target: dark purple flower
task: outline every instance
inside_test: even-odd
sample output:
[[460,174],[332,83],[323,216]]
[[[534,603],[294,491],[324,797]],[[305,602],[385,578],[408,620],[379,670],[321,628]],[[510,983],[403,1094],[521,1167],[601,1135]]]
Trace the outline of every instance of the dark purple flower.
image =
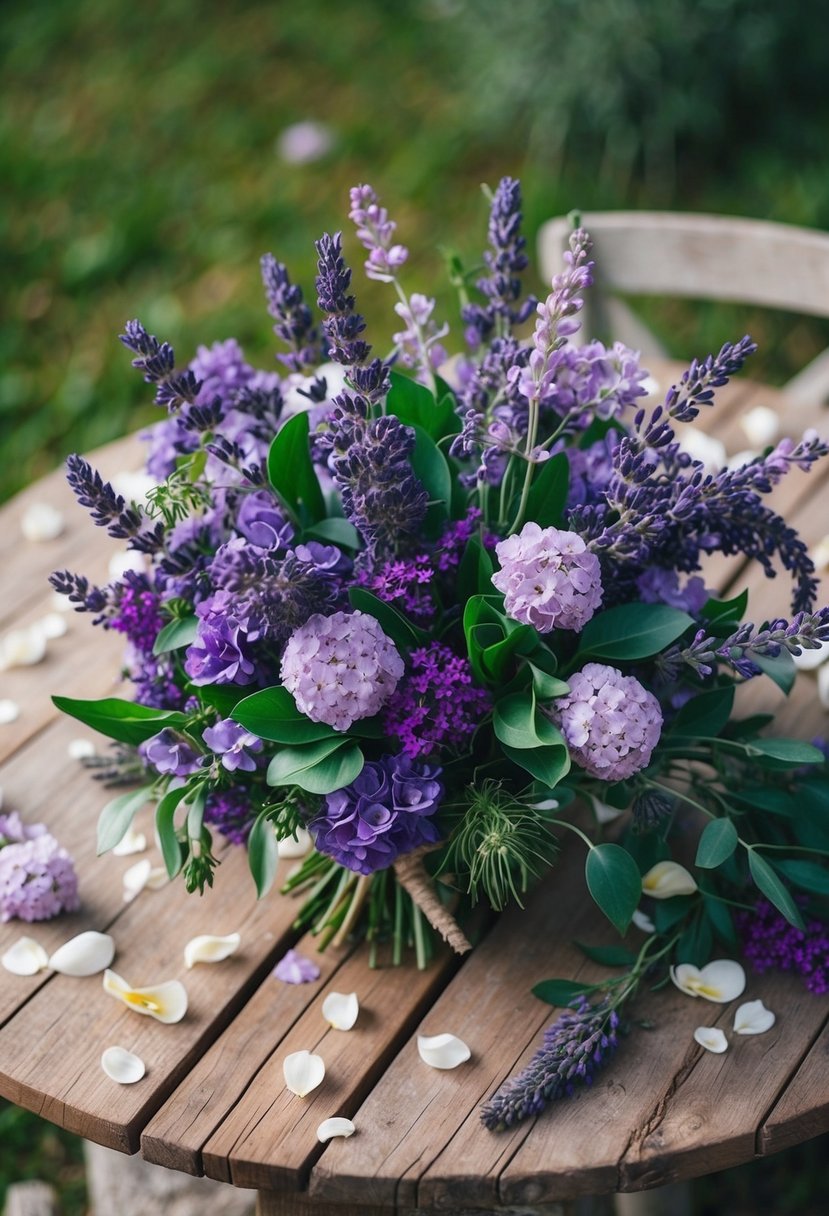
[[369,761],[352,784],[327,796],[325,809],[308,824],[317,849],[348,869],[367,875],[390,866],[398,856],[439,839],[438,829],[432,818],[437,811],[443,794],[441,768],[413,762],[403,756],[387,756],[376,762]]
[[246,792],[237,786],[230,789],[212,792],[207,799],[204,816],[204,823],[217,828],[220,833],[233,844],[242,845],[246,843],[256,816],[256,808],[252,805]]
[[145,763],[156,770],[159,774],[180,777],[191,775],[201,767],[204,759],[186,738],[171,728],[165,729],[140,744],[138,750]]
[[283,514],[271,493],[267,491],[259,491],[243,495],[235,525],[238,532],[253,544],[260,548],[271,550],[279,548],[287,548],[294,534],[293,527]]
[[[804,979],[807,989],[817,995],[829,993],[829,927],[816,919],[807,920],[803,931],[792,925],[767,901],[761,898],[753,912],[737,912],[735,920],[743,942],[743,951],[758,973],[774,970],[797,973]],[[797,896],[797,902],[805,909],[806,899]]]
[[256,665],[251,655],[250,644],[259,637],[250,633],[248,618],[237,614],[235,601],[227,591],[219,591],[196,607],[196,613],[199,618],[197,637],[186,653],[185,671],[192,683],[199,686],[210,684],[250,684],[257,678]]
[[306,367],[319,363],[321,356],[318,334],[314,325],[311,311],[304,302],[301,288],[292,283],[286,267],[269,253],[261,258],[261,270],[268,306],[268,311],[276,323],[273,327],[274,332],[290,349],[290,353],[278,355],[279,360],[294,372],[302,372]]
[[151,655],[156,638],[164,622],[160,612],[160,597],[149,586],[145,577],[140,575],[133,575],[117,589],[117,610],[107,623],[109,627],[124,634],[135,649],[145,655]]
[[474,686],[469,661],[453,653],[448,647],[436,643],[411,652],[406,674],[389,702],[384,715],[384,730],[398,738],[406,755],[413,758],[435,756],[443,751],[456,756],[466,750],[475,731],[491,708],[491,699],[486,690]]
[[253,773],[258,765],[253,755],[261,752],[263,748],[262,740],[231,719],[224,719],[212,727],[206,728],[203,732],[204,741],[214,753],[221,756],[221,765],[230,772],[239,770]]
[[389,559],[370,571],[364,568],[360,570],[357,579],[358,585],[365,586],[384,602],[393,604],[414,620],[422,624],[431,622],[435,614],[435,605],[432,590],[434,571],[430,558],[423,554],[410,559]]
[[138,320],[126,322],[124,334],[119,336],[122,343],[138,357],[132,360],[132,365],[143,373],[145,382],[156,385],[155,403],[167,407],[170,412],[178,410],[183,404],[194,402],[202,386],[191,370],[176,373],[173,346],[148,334]]

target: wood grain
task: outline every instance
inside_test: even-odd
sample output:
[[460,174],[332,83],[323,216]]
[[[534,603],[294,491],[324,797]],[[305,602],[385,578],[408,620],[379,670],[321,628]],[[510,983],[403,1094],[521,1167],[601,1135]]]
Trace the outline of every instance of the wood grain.
[[757,1140],[757,1152],[764,1154],[771,1154],[822,1134],[829,1126],[829,1023],[825,1025],[760,1128]]

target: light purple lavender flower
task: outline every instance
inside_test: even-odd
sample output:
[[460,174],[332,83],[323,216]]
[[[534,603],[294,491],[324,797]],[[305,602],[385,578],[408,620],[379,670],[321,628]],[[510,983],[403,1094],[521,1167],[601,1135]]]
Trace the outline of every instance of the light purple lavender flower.
[[317,964],[303,956],[293,949],[289,949],[271,972],[274,977],[286,983],[295,985],[317,981],[320,976],[320,969]]
[[267,550],[287,548],[294,534],[293,528],[280,509],[271,493],[266,490],[243,495],[235,524],[236,530],[252,544]]
[[387,208],[380,207],[378,197],[370,185],[361,185],[350,189],[351,209],[348,216],[357,226],[357,237],[369,252],[369,256],[365,263],[366,277],[382,282],[391,282],[408,257],[408,250],[402,245],[393,243],[393,235],[397,225],[389,219]]
[[443,793],[440,768],[414,762],[403,756],[385,756],[379,762],[369,761],[352,784],[327,796],[325,809],[308,824],[317,849],[347,868],[365,875],[369,875],[392,864],[397,857],[440,838],[432,817],[438,809]]
[[314,615],[289,637],[282,660],[281,676],[285,687],[294,695],[298,708],[313,721],[326,723],[343,732],[357,720],[374,715],[380,710],[394,691],[404,671],[404,664],[396,648],[374,617],[360,611],[335,613],[330,616]]
[[521,531],[496,545],[495,551],[502,568],[492,576],[493,585],[505,594],[505,611],[512,619],[532,625],[541,633],[549,633],[555,628],[581,630],[602,602],[603,594],[599,561],[577,533],[551,528],[542,528],[534,522],[528,522]]
[[64,912],[76,911],[80,906],[77,878],[71,857],[47,831],[20,843],[9,844],[0,850],[0,921],[5,922],[15,917],[28,922],[45,920]]
[[213,726],[206,728],[203,732],[204,741],[214,753],[221,756],[221,764],[228,771],[233,772],[239,770],[247,772],[254,772],[258,765],[253,756],[263,750],[263,740],[232,719],[224,719]]
[[598,663],[587,663],[583,669],[568,678],[570,690],[566,696],[556,699],[549,715],[560,728],[574,761],[592,775],[608,782],[624,780],[648,765],[652,753],[660,737],[663,719],[658,700],[633,677],[623,675],[618,669]]
[[400,364],[418,370],[418,379],[428,381],[428,373],[439,368],[449,358],[446,350],[439,341],[449,333],[449,327],[445,324],[439,328],[432,317],[436,301],[419,293],[412,293],[407,302],[399,301],[394,305],[395,311],[404,323],[405,329],[393,334],[393,340],[398,351]]
[[196,640],[186,651],[185,671],[193,684],[199,686],[215,683],[249,684],[256,679],[256,666],[250,655],[249,643],[256,639],[249,629],[249,622],[236,614],[233,598],[228,592],[220,591],[196,607],[199,622]]
[[203,759],[187,739],[170,727],[165,729],[140,744],[138,749],[139,754],[147,765],[155,769],[159,774],[180,777],[192,774],[202,766]]

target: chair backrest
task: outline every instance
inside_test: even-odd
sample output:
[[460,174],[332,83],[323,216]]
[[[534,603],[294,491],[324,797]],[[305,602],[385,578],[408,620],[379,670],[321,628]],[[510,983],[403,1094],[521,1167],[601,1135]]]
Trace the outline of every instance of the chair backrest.
[[[612,335],[640,348],[647,354],[664,354],[659,343],[641,321],[615,294],[653,295],[747,303],[829,318],[829,234],[789,225],[741,218],[686,213],[630,212],[585,213],[580,220],[593,239],[597,274],[596,290],[590,294],[591,320]],[[566,218],[556,218],[543,225],[538,235],[539,263],[546,280],[559,271],[572,227]],[[829,352],[824,352],[786,386],[787,393],[794,398],[829,394]]]

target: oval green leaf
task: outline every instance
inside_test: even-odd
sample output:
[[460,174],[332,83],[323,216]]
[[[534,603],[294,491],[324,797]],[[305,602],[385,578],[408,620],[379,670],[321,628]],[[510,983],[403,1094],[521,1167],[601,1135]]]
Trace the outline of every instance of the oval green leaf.
[[120,842],[129,829],[136,814],[151,797],[151,786],[145,786],[138,790],[124,794],[110,801],[101,811],[97,827],[97,852],[99,856],[107,852]]
[[612,843],[605,843],[592,847],[586,859],[585,874],[589,891],[597,905],[622,936],[629,926],[642,894],[641,877],[637,866],[630,854],[620,846]]
[[278,847],[274,828],[265,811],[261,812],[255,821],[248,839],[248,860],[250,871],[254,879],[258,898],[262,898],[271,888],[276,872],[278,860]]
[[593,990],[597,986],[584,984],[562,978],[556,978],[543,981],[534,986],[532,990],[533,995],[549,1004],[559,1007],[566,1007],[579,995]]
[[61,696],[53,696],[52,701],[58,709],[105,735],[119,742],[137,746],[159,732],[165,727],[185,726],[187,717],[179,711],[164,711],[137,704],[118,698],[107,698],[96,700],[77,700]]
[[801,913],[791,894],[769,862],[757,852],[756,848],[749,848],[749,869],[756,885],[765,896],[792,925],[802,930],[804,925]]
[[689,614],[664,604],[647,604],[636,603],[617,606],[595,616],[586,624],[580,639],[580,654],[593,657],[629,661],[638,660],[654,656],[675,641],[696,623]]
[[280,429],[270,446],[267,463],[269,482],[278,494],[300,519],[314,523],[324,518],[326,513],[323,495],[310,457],[308,413],[303,411],[287,421]]
[[728,818],[718,818],[708,822],[699,840],[695,863],[699,867],[713,870],[733,855],[738,843],[738,833],[732,821]]

